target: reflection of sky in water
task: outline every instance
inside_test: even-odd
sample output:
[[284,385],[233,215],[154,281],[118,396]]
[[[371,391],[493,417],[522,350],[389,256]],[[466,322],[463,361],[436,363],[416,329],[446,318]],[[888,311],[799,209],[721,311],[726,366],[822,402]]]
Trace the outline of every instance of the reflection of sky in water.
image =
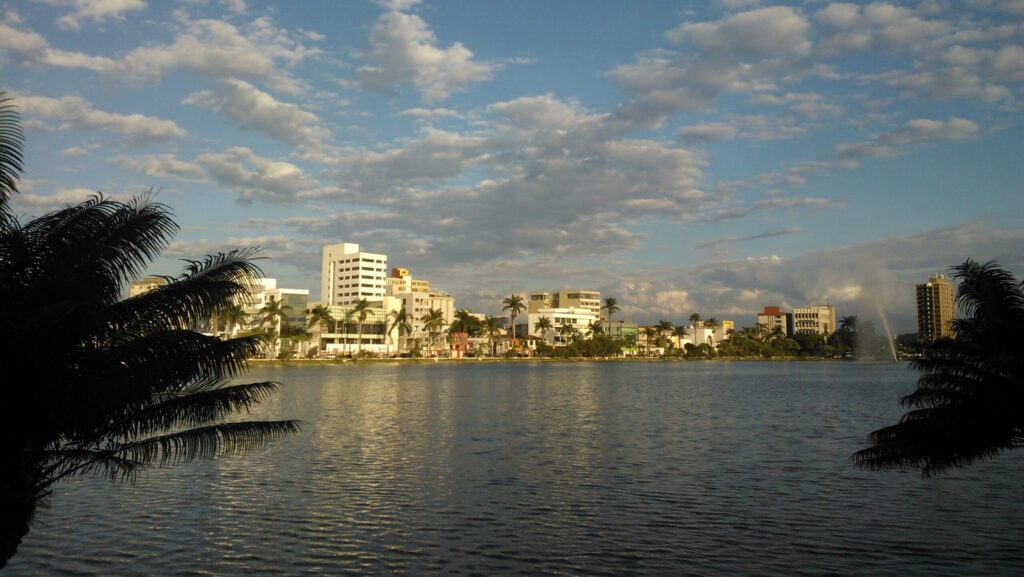
[[143,474],[136,486],[120,488],[87,478],[60,490],[53,509],[41,511],[35,528],[7,572],[12,575],[55,574],[395,574],[737,574],[951,575],[1014,572],[1024,566],[1024,507],[1018,491],[1024,478],[1024,453],[925,482],[913,475],[864,473],[851,468],[847,460],[869,431],[898,417],[897,397],[911,389],[915,375],[898,366],[839,363],[483,363],[454,366],[443,364],[257,367],[247,379],[284,381],[280,394],[261,405],[256,416],[300,418],[304,431],[246,458],[194,464]]

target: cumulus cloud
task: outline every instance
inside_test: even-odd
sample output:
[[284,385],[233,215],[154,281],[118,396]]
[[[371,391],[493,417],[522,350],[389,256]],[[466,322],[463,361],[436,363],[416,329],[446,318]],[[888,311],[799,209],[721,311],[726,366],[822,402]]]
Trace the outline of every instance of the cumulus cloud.
[[219,153],[206,153],[197,157],[196,162],[215,183],[237,193],[241,202],[250,202],[257,199],[269,202],[287,202],[292,201],[301,194],[315,190],[318,186],[316,180],[304,173],[302,169],[291,163],[259,156],[247,147],[233,147]]
[[981,131],[975,122],[963,118],[951,117],[946,121],[927,119],[912,119],[903,126],[860,143],[842,143],[836,146],[836,155],[841,158],[852,159],[870,157],[892,156],[898,152],[898,147],[926,143],[939,140],[961,140],[973,138]]
[[25,116],[57,120],[59,129],[72,129],[79,130],[96,129],[125,135],[128,141],[138,144],[186,136],[187,133],[172,121],[139,114],[130,114],[126,115],[97,110],[88,101],[76,96],[67,96],[58,98],[24,95],[14,95],[15,101]]
[[79,157],[86,156],[99,147],[99,145],[94,143],[84,145],[69,147],[61,151],[61,155],[67,157]]
[[142,0],[41,0],[50,5],[70,8],[70,11],[57,19],[57,24],[63,29],[76,31],[80,29],[82,20],[87,20],[94,24],[100,23],[112,19],[121,19],[124,13],[142,10],[146,8],[146,2]]
[[269,94],[242,80],[229,79],[220,82],[217,89],[197,92],[185,97],[183,103],[212,109],[228,117],[243,127],[292,144],[309,148],[318,148],[330,135],[330,131],[323,127],[320,119],[314,114],[303,109],[295,104],[279,101]]
[[8,19],[8,23],[0,23],[0,49],[10,52],[23,62],[46,65],[62,68],[77,68],[91,70],[95,72],[101,72],[113,70],[117,65],[115,61],[109,58],[88,55],[80,52],[66,51],[52,47],[44,37],[30,30],[17,28],[9,24],[20,24],[20,19],[12,20]]
[[132,156],[119,156],[112,158],[113,162],[125,168],[135,170],[147,176],[161,178],[174,178],[189,181],[205,181],[205,172],[201,166],[195,163],[188,162],[177,159],[172,153],[159,154]]
[[157,79],[174,70],[186,70],[215,78],[236,77],[260,80],[271,88],[285,93],[296,94],[304,90],[306,86],[278,64],[292,65],[319,54],[319,49],[306,47],[302,42],[283,30],[275,28],[267,17],[252,21],[245,32],[225,21],[206,19],[181,21],[182,28],[170,44],[155,44],[142,46],[130,51],[119,60],[115,71],[131,76],[149,79]]
[[475,60],[472,52],[460,43],[456,42],[446,48],[439,47],[436,36],[423,19],[416,15],[401,11],[411,6],[409,2],[390,2],[391,10],[382,15],[374,25],[370,37],[370,46],[365,56],[372,64],[362,67],[358,71],[359,76],[365,86],[372,89],[389,92],[406,83],[412,83],[421,93],[425,102],[433,102],[446,99],[454,93],[465,90],[469,85],[490,79],[496,68],[495,64]]

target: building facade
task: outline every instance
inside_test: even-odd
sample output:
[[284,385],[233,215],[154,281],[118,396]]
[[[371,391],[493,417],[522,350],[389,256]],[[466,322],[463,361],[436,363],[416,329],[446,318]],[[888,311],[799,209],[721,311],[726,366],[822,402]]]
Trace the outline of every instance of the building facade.
[[[562,345],[569,343],[569,337],[561,335],[559,331],[563,326],[572,326],[579,337],[586,337],[590,330],[590,325],[599,321],[599,314],[585,308],[566,307],[562,308],[542,308],[532,313],[528,313],[528,335],[542,336],[547,344]],[[536,327],[537,323],[542,318],[549,318],[553,328],[546,330],[546,334],[541,335]]]
[[528,306],[528,313],[533,314],[543,309],[574,308],[585,309],[601,317],[601,301],[600,292],[596,291],[579,289],[570,289],[553,292],[541,291],[529,293]]
[[933,342],[940,338],[954,336],[950,322],[954,319],[955,303],[955,292],[953,286],[942,274],[929,277],[928,282],[916,285],[917,323],[919,339],[925,342]]
[[131,282],[129,286],[129,298],[137,296],[158,288],[167,284],[167,280],[163,277],[157,276],[148,276],[140,280]]
[[757,324],[766,326],[768,331],[772,333],[776,328],[780,329],[785,336],[789,336],[793,334],[794,329],[793,318],[792,314],[784,312],[779,307],[765,306],[763,311],[757,315]]
[[359,244],[349,243],[339,243],[323,246],[322,253],[321,294],[324,306],[351,306],[360,300],[375,301],[382,301],[387,291],[387,255],[360,251]]
[[823,305],[814,305],[803,307],[795,307],[793,313],[793,327],[794,333],[803,334],[818,334],[827,337],[836,330],[836,313],[834,307],[828,303]]

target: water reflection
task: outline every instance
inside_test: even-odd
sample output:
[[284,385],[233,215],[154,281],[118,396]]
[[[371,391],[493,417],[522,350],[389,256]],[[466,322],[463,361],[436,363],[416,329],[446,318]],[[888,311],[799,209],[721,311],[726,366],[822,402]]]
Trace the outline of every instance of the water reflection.
[[913,374],[894,366],[855,366],[839,363],[707,363],[497,364],[409,365],[266,367],[249,378],[285,381],[281,394],[261,406],[259,417],[298,417],[306,423],[302,432],[246,459],[230,459],[149,473],[135,487],[115,488],[95,479],[77,482],[59,494],[7,570],[12,575],[473,574],[701,575],[774,574],[911,575],[1016,574],[1022,568],[1024,459],[1018,455],[926,482],[909,475],[864,473],[851,468],[846,460],[868,431],[897,417],[896,399],[913,385]]

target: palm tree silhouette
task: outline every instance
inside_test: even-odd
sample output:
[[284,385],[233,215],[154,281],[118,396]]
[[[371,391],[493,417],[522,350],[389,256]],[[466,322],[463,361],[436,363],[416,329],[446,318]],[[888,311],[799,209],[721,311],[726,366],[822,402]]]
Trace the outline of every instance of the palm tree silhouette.
[[[21,158],[21,138],[17,115],[0,92],[0,320],[20,330],[0,332],[0,378],[6,397],[0,410],[0,567],[4,566],[28,531],[35,508],[51,493],[55,484],[76,475],[97,474],[127,482],[146,467],[245,452],[298,429],[296,420],[224,422],[224,418],[252,407],[275,391],[276,383],[226,384],[245,371],[246,360],[264,348],[260,338],[253,336],[223,340],[191,330],[234,301],[246,299],[260,273],[253,250],[232,251],[188,262],[182,274],[161,287],[129,299],[121,299],[126,283],[141,276],[178,229],[168,208],[144,196],[120,203],[100,196],[23,223],[11,213],[7,201],[17,190]],[[39,343],[45,343],[45,354],[40,354]]]
[[869,447],[855,453],[851,458],[857,466],[868,469],[919,469],[924,477],[993,457],[1002,451],[1024,446],[1024,365],[1021,354],[1024,342],[1020,328],[1024,322],[1024,285],[993,261],[982,264],[969,260],[951,269],[953,279],[961,280],[955,301],[962,316],[952,322],[954,337],[937,341],[924,351],[922,358],[911,362],[911,367],[923,373],[914,392],[902,398],[901,405],[913,408],[895,424],[872,432],[868,438]]

